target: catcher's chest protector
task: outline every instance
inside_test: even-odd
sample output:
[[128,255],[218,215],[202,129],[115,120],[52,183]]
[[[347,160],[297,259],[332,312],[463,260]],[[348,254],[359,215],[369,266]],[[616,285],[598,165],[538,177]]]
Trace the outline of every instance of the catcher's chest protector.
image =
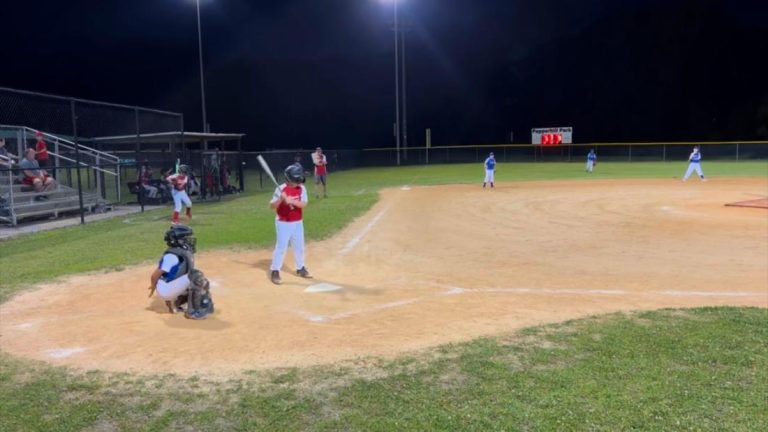
[[192,254],[188,251],[184,249],[177,247],[166,250],[165,254],[170,253],[176,255],[180,259],[178,275],[181,276],[187,274],[194,269],[194,258]]

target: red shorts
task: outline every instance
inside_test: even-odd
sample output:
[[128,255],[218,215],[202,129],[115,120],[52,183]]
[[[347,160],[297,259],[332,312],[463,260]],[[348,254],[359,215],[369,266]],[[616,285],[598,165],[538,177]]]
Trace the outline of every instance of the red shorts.
[[[33,177],[25,176],[23,180],[22,181],[23,184],[29,185],[33,185],[34,184],[34,180],[38,177]],[[43,178],[42,182],[44,185],[45,181],[50,177],[48,175],[43,175]]]

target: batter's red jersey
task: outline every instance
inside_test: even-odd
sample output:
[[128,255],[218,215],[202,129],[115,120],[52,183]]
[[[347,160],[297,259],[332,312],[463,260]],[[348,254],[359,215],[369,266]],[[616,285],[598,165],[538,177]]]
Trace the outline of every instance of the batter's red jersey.
[[175,190],[182,191],[186,190],[186,186],[188,179],[187,175],[180,174],[175,174],[168,177],[167,180],[172,184]]
[[[291,186],[285,183],[283,183],[275,189],[271,202],[273,203],[278,201],[281,197],[284,194],[290,197],[298,198],[301,202],[305,203],[308,202],[308,197],[306,189],[303,185]],[[289,205],[282,201],[276,210],[276,219],[285,222],[294,222],[301,221],[303,216],[302,209],[294,206]]]

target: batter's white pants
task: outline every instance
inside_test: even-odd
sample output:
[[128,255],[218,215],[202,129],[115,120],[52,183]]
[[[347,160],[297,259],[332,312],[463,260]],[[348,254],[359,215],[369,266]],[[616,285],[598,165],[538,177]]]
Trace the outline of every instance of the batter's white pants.
[[174,201],[174,212],[181,212],[182,208],[182,203],[189,208],[193,207],[191,201],[186,191],[179,191],[173,188],[172,192],[172,196]]
[[293,249],[295,259],[296,269],[299,270],[305,266],[304,245],[304,234],[303,221],[291,222],[287,222],[276,220],[276,244],[271,265],[270,270],[274,271],[278,271],[282,268],[286,251],[290,242]]
[[180,295],[186,292],[190,284],[188,275],[184,275],[171,281],[167,282],[163,280],[158,280],[156,287],[156,290],[159,296],[165,300],[175,300]]
[[684,181],[687,180],[694,170],[695,170],[698,175],[701,179],[704,179],[704,175],[699,163],[690,163],[688,167],[685,175],[683,179]]
[[486,170],[485,178],[484,183],[494,183],[494,176],[495,170]]
[[593,172],[594,161],[590,160],[587,161],[586,170],[588,172]]

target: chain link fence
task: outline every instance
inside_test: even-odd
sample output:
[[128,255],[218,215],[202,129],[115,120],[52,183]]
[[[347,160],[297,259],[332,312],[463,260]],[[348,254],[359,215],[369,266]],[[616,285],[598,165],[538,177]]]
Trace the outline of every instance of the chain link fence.
[[[46,169],[55,178],[60,190],[69,188],[77,191],[80,203],[79,208],[82,221],[84,212],[96,208],[85,204],[82,197],[96,197],[101,206],[123,202],[127,199],[123,192],[127,178],[132,176],[142,150],[139,137],[143,135],[170,132],[181,136],[183,143],[184,123],[183,114],[132,106],[115,104],[39,93],[0,87],[0,138],[4,139],[6,149],[11,153],[23,158],[28,149],[37,147],[40,141],[44,142],[50,157]],[[70,208],[63,203],[65,194],[61,192],[60,203],[34,204],[38,212],[43,212],[42,208]],[[111,143],[103,139],[117,136],[134,136],[136,140]],[[167,155],[167,163],[180,157],[185,147],[180,145],[176,153]],[[17,186],[3,192],[6,196],[15,191],[19,199],[25,191]],[[18,169],[7,172],[5,176],[11,179],[21,175]],[[126,150],[132,152],[132,157],[123,157]]]
[[[694,145],[698,145],[707,160],[761,160],[768,159],[768,141],[744,141],[742,142],[688,142],[646,143],[612,143],[568,144],[556,146],[547,146],[526,144],[454,146],[445,146],[410,148],[406,151],[400,149],[401,165],[441,164],[450,163],[482,163],[491,151],[499,162],[584,162],[590,149],[594,149],[600,160],[619,162],[666,161],[678,161],[687,159]],[[360,166],[392,166],[397,164],[397,150],[392,148],[364,149],[358,157]]]

